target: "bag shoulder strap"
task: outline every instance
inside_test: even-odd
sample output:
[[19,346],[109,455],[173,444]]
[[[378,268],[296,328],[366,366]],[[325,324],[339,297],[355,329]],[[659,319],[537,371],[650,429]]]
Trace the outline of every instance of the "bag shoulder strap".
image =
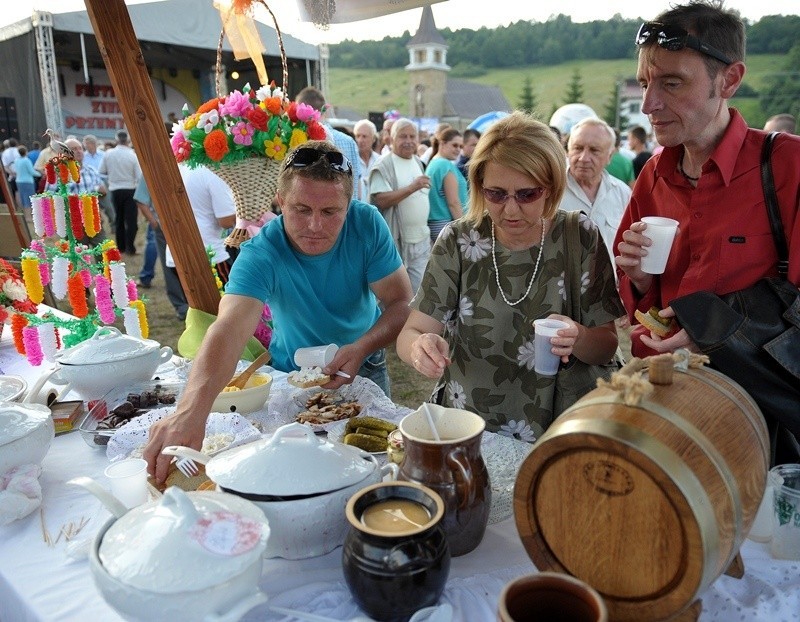
[[566,264],[565,273],[568,282],[565,290],[567,301],[567,315],[576,321],[581,322],[580,288],[581,277],[580,211],[566,211],[565,246],[565,260]]
[[761,157],[761,174],[763,191],[773,237],[778,256],[777,268],[779,276],[786,279],[788,274],[788,249],[785,238],[775,188],[771,162],[771,155],[773,144],[778,132],[771,132],[765,138],[763,145]]

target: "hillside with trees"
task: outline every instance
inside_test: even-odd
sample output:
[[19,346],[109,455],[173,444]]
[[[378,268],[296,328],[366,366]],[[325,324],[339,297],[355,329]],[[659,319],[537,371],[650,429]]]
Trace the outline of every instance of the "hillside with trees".
[[[476,30],[439,28],[448,45],[447,60],[453,77],[498,86],[512,105],[538,112],[540,117],[548,117],[556,106],[582,100],[610,121],[615,109],[613,98],[618,81],[635,76],[636,52],[633,37],[641,22],[616,16],[606,21],[574,23],[569,16],[559,15],[544,22],[520,21],[506,26]],[[769,115],[787,111],[800,117],[800,15],[787,16],[767,16],[756,22],[747,24],[747,75],[733,103],[753,126],[760,126]],[[408,75],[402,68],[408,63],[407,42],[413,34],[407,32],[401,37],[387,37],[380,41],[344,42],[330,46],[331,100],[338,106],[350,107],[365,115],[368,110],[407,109]]]

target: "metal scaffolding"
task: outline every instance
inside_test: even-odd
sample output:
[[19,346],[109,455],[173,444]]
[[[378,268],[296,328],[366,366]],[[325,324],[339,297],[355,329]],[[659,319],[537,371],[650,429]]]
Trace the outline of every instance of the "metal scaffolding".
[[53,22],[51,13],[42,11],[35,11],[32,16],[32,23],[34,27],[42,95],[47,126],[63,137],[64,130],[57,71],[53,39]]

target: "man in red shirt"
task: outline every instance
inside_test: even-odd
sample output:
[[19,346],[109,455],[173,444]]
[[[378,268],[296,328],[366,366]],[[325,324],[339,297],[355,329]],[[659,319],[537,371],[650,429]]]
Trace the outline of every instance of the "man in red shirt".
[[[776,275],[777,256],[765,207],[759,165],[765,132],[748,128],[738,111],[727,107],[727,100],[734,95],[744,76],[744,26],[737,15],[702,3],[677,7],[660,15],[654,22],[642,26],[637,42],[640,46],[637,76],[644,93],[643,111],[649,116],[657,140],[665,149],[646,162],[615,238],[615,261],[620,273],[620,293],[633,322],[633,311],[666,306],[675,298],[704,289],[721,295],[750,286],[763,277]],[[782,134],[775,142],[772,159],[779,206],[789,249],[789,281],[800,285],[800,166],[800,138]],[[647,216],[665,216],[679,221],[679,227],[664,274],[656,276],[644,273],[639,266],[649,244],[641,218]],[[662,341],[637,324],[632,335],[632,354],[641,356],[693,346],[684,329]],[[665,36],[690,32],[700,51],[687,44],[681,49],[666,49],[658,41],[660,30]],[[668,308],[661,315],[674,316]]]
[[[752,286],[762,278],[777,275],[777,256],[764,199],[759,167],[765,132],[748,128],[740,114],[726,105],[744,79],[745,28],[738,14],[704,2],[676,6],[641,26],[635,42],[639,47],[637,76],[643,91],[643,110],[648,116],[658,143],[665,148],[645,164],[617,233],[614,245],[621,297],[633,323],[635,309],[645,311],[656,305],[664,318],[676,316],[669,304],[677,298],[703,291],[720,296]],[[800,138],[782,133],[775,142],[771,160],[784,232],[789,250],[788,281],[800,285],[800,165]],[[679,228],[663,275],[643,273],[640,262],[650,244],[642,217],[663,216],[678,220]],[[632,333],[632,353],[639,357],[683,348],[698,351],[684,327],[662,339],[637,324]]]

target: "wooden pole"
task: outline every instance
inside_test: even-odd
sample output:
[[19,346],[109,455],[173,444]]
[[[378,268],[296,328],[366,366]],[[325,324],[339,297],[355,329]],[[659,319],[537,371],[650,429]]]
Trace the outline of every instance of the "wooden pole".
[[220,298],[205,251],[168,138],[140,47],[124,0],[85,0],[88,13],[127,128],[137,152],[143,173],[168,244],[172,253],[189,306],[216,316]]
[[[27,233],[22,230],[15,208],[14,198],[10,191],[10,188],[7,182],[6,174],[4,170],[0,170],[0,184],[2,192],[15,232],[17,238],[20,245],[20,254],[23,249],[27,248],[30,242]],[[24,212],[22,216],[24,219]]]

